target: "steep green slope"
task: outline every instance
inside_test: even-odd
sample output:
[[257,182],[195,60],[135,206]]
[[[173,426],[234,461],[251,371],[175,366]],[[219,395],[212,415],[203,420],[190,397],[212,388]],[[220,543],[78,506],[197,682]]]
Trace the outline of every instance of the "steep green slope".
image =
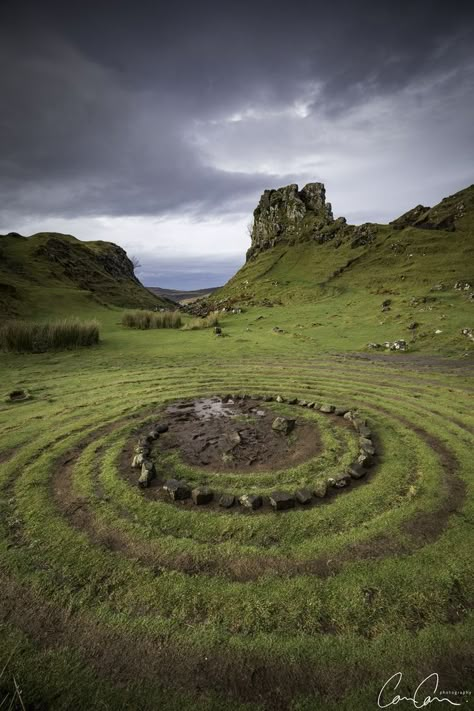
[[133,274],[133,267],[124,250],[112,243],[100,242],[82,242],[71,236],[57,233],[39,233],[27,238],[11,232],[0,237],[0,309],[6,316],[39,316],[55,314],[60,315],[93,312],[97,310],[97,305],[127,307],[151,307],[163,305],[167,302],[146,290]]
[[[418,349],[456,353],[472,352],[473,340],[461,330],[473,327],[474,291],[474,185],[430,208],[415,209],[388,225],[372,224],[354,228],[336,220],[342,226],[342,230],[322,240],[321,231],[311,234],[306,230],[307,218],[301,233],[293,229],[290,236],[283,229],[272,247],[254,240],[246,263],[228,283],[211,297],[211,303],[220,307],[229,304],[247,306],[277,305],[298,307],[306,314],[305,333],[310,334],[316,320],[318,328],[342,329],[355,348],[362,348],[368,343],[404,338],[409,341],[411,351]],[[363,229],[371,236],[368,240],[354,239],[355,231]]]

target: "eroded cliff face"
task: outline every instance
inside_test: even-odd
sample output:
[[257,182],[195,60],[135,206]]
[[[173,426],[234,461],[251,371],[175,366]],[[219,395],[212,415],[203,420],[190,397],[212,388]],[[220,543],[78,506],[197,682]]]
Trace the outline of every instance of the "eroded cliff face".
[[254,213],[253,227],[251,237],[251,246],[247,253],[247,260],[281,242],[293,243],[313,240],[320,243],[333,240],[351,239],[354,247],[365,244],[374,239],[375,226],[367,224],[356,227],[347,225],[344,216],[334,219],[330,202],[326,202],[326,192],[323,182],[308,183],[301,191],[297,185],[293,184],[274,190],[265,190]]

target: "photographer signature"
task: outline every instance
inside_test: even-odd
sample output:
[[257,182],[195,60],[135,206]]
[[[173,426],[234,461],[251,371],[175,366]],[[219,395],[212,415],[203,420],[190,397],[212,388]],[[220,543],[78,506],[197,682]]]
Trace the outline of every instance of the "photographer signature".
[[[425,694],[429,689],[430,684],[434,683],[434,689],[430,689],[432,694],[436,694],[439,682],[439,675],[434,673],[425,678],[417,687],[412,697],[400,696],[396,694],[387,703],[383,703],[382,697],[391,694],[396,691],[402,679],[402,673],[398,672],[391,676],[383,686],[379,693],[377,702],[379,708],[386,708],[404,701],[412,702],[414,707],[417,709],[423,708],[436,701],[440,703],[445,702],[454,706],[462,705],[445,697],[441,698]],[[397,680],[395,685],[391,687],[391,682]]]

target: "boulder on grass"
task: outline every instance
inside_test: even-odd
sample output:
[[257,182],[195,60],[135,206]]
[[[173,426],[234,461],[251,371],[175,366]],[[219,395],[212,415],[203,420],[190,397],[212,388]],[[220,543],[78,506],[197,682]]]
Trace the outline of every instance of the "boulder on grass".
[[205,486],[201,487],[198,487],[192,490],[192,496],[193,502],[197,505],[204,505],[210,503],[213,499],[214,494],[213,494],[212,490]]
[[349,485],[351,478],[349,474],[345,473],[340,473],[328,479],[328,483],[330,487],[337,488],[343,488]]
[[298,503],[305,505],[311,502],[312,498],[312,494],[310,490],[306,488],[300,488],[302,489],[298,489],[295,493],[295,497]]
[[272,424],[272,429],[275,431],[280,432],[287,435],[294,429],[295,425],[295,420],[290,418],[282,417],[276,417]]
[[263,503],[262,497],[258,495],[250,494],[243,494],[239,499],[239,503],[244,507],[253,510],[257,509],[261,507]]
[[224,508],[231,508],[235,503],[236,499],[234,495],[230,494],[224,494],[220,497],[219,502],[219,506],[220,506]]
[[174,479],[169,479],[165,484],[163,488],[167,491],[170,497],[174,501],[181,500],[185,500],[191,496],[191,491],[189,487],[186,482]]
[[291,493],[282,491],[277,491],[270,494],[270,502],[274,510],[283,510],[295,507],[295,497]]
[[359,464],[363,467],[365,468],[369,468],[372,466],[373,462],[373,458],[371,455],[367,454],[360,454],[357,460],[357,464]]
[[330,414],[335,412],[335,406],[330,404],[324,404],[319,408],[320,410],[320,412]]
[[366,475],[367,471],[362,465],[357,462],[349,466],[347,472],[351,478],[356,479],[360,479]]

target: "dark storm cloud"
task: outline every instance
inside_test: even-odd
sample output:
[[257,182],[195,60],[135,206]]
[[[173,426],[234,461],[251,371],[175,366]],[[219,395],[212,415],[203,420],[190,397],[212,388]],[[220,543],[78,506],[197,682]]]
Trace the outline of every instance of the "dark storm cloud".
[[260,169],[242,171],[222,170],[209,163],[196,140],[200,123],[219,121],[254,103],[273,111],[295,102],[309,82],[320,86],[310,109],[336,115],[372,97],[399,90],[417,77],[430,77],[438,72],[461,71],[471,57],[473,11],[467,3],[402,2],[301,2],[296,5],[281,2],[95,3],[45,2],[9,4],[3,11],[0,34],[0,204],[7,217],[24,214],[89,215],[159,215],[188,212],[223,212],[254,203],[263,188],[292,179],[292,175],[275,177]]

